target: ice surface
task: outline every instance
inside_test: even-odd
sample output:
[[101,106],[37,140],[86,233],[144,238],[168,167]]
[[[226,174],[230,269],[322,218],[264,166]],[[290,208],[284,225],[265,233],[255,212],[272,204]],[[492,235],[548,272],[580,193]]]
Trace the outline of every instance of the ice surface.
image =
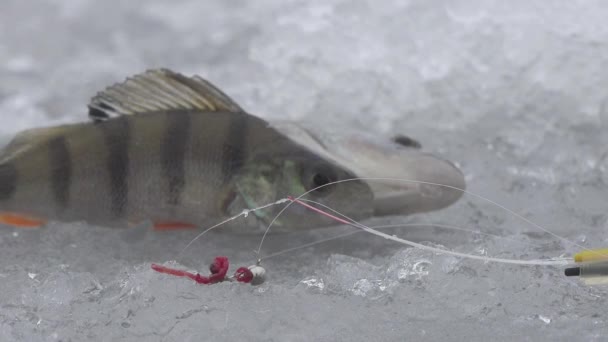
[[[425,148],[457,163],[464,171],[470,188],[587,247],[606,247],[608,188],[608,97],[608,4],[604,1],[353,0],[181,1],[3,0],[0,4],[0,137],[5,142],[20,129],[84,119],[86,100],[99,89],[145,68],[163,66],[209,78],[250,111],[271,120],[288,117],[369,129],[380,136],[401,133],[421,141]],[[485,264],[409,249],[363,234],[286,254],[265,262],[269,280],[259,288],[230,283],[205,286],[151,272],[149,263],[173,261],[195,232],[156,233],[143,229],[119,231],[81,225],[54,224],[41,230],[0,229],[0,341],[162,340],[391,341],[416,340],[603,340],[607,334],[606,288],[589,288],[562,276],[562,269]],[[542,258],[574,253],[578,249],[541,232],[470,196],[442,212],[408,218],[393,218],[387,223],[410,222],[448,223],[505,236],[511,239],[426,228],[395,229],[389,233],[470,253],[515,258]],[[205,271],[215,255],[228,255],[234,265],[250,265],[259,239],[209,234],[186,253],[177,266]],[[343,227],[325,231],[270,237],[263,251],[268,253],[339,233]]]

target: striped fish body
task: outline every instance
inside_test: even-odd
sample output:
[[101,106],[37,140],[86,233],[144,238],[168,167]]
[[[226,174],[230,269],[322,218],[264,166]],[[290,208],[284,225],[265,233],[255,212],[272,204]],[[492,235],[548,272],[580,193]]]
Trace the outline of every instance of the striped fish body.
[[82,220],[103,225],[123,225],[127,222],[138,222],[142,220],[190,222],[200,224],[223,217],[221,204],[233,196],[234,182],[232,175],[236,175],[250,152],[247,148],[286,140],[267,128],[263,120],[255,120],[240,113],[204,113],[191,111],[149,113],[145,115],[123,116],[100,122],[70,125],[54,128],[44,139],[40,139],[26,150],[4,159],[0,168],[0,184],[15,184],[2,193],[2,210],[21,213],[26,207],[28,216],[65,220]]
[[[43,220],[80,221],[109,227],[124,227],[145,221],[185,223],[200,226],[212,224],[242,211],[283,198],[292,191],[306,191],[317,185],[320,174],[323,181],[355,176],[323,160],[272,128],[263,120],[246,113],[231,100],[202,79],[190,79],[166,70],[146,72],[138,79],[144,86],[134,89],[131,83],[118,84],[97,95],[90,106],[90,122],[27,131],[17,136],[0,157],[0,212],[16,214]],[[329,201],[340,199],[347,202],[350,195],[357,195],[364,201],[372,199],[368,189],[362,182],[329,194],[318,194]],[[300,220],[306,213],[296,213],[291,220],[283,221],[285,226],[321,226],[329,223],[313,218],[307,221]],[[361,208],[354,206],[352,216],[371,215]],[[178,93],[182,95],[187,101],[172,101]],[[177,80],[173,85],[161,84],[168,79]],[[255,216],[266,224],[269,217]]]

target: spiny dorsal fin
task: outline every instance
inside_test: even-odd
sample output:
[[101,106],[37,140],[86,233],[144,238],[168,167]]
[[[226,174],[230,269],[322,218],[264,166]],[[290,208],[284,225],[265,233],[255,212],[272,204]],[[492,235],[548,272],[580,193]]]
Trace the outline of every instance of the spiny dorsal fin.
[[220,90],[209,82],[198,76],[188,77],[167,69],[155,69],[127,78],[124,82],[110,86],[92,98],[89,106],[89,117],[95,121],[102,121],[112,117],[167,110],[177,110],[181,109],[188,110],[244,112],[242,108]]

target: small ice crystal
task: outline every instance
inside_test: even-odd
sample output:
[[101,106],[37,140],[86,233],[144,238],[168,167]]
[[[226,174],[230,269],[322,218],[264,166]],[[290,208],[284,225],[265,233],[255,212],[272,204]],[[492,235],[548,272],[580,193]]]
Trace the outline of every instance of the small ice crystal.
[[38,274],[32,273],[28,273],[28,277],[33,280],[37,275]]
[[428,267],[433,264],[427,260],[420,260],[412,265],[411,269],[406,268],[399,270],[398,275],[398,280],[404,280],[410,276],[414,276],[416,280],[420,280],[422,277],[427,276],[429,273]]
[[476,252],[481,255],[486,255],[488,254],[486,248],[482,247],[478,247],[480,248],[477,248]]
[[372,290],[373,290],[374,286],[372,282],[371,282],[367,279],[359,279],[353,286],[352,291],[354,295],[365,297],[368,292]]
[[323,279],[319,278],[319,279],[312,277],[314,278],[309,278],[301,281],[301,283],[305,284],[308,288],[319,288],[317,289],[322,290],[326,287],[325,286]]
[[538,318],[546,324],[552,323],[551,322],[551,318],[543,316],[544,315],[538,315]]

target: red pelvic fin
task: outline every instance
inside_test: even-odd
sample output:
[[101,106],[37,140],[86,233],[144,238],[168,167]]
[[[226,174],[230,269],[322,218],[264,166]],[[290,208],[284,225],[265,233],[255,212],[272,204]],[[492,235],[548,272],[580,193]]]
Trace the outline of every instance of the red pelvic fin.
[[155,222],[154,225],[154,229],[160,231],[180,230],[187,229],[193,229],[197,228],[197,226],[193,224],[181,222],[174,222],[168,221],[166,222]]
[[42,220],[24,215],[12,213],[0,213],[0,224],[10,225],[15,227],[22,228],[37,228],[45,224],[47,222]]

